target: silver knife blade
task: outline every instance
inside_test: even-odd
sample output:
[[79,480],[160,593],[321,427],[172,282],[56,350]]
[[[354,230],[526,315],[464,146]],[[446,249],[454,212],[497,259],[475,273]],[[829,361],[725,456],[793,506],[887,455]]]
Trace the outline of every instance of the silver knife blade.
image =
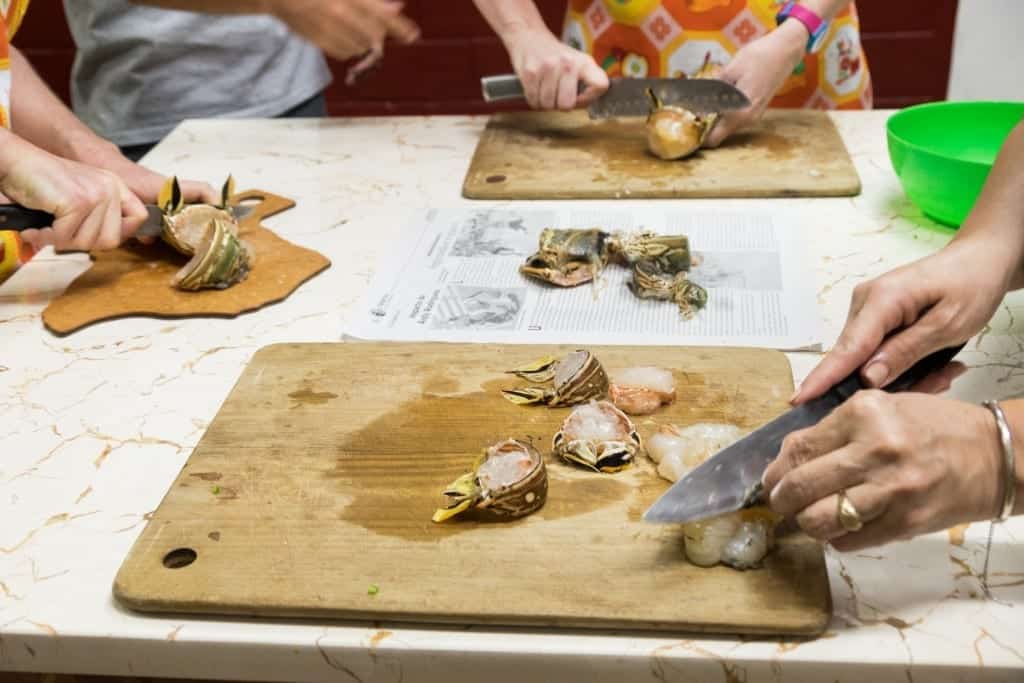
[[652,106],[646,90],[651,89],[664,105],[678,106],[700,113],[715,113],[746,108],[752,105],[745,94],[734,86],[724,81],[711,79],[656,78],[650,79],[623,78],[612,80],[609,90],[587,109],[591,119],[634,116],[647,116]]
[[[148,216],[142,225],[135,234],[136,237],[157,237],[161,235],[163,231],[163,215],[161,210],[158,206],[147,204],[146,208]],[[230,210],[236,221],[240,221],[246,216],[253,211],[255,205],[251,204],[243,205],[231,205]]]
[[815,425],[846,399],[841,396],[847,391],[851,394],[860,388],[860,381],[855,379],[853,384],[846,381],[816,400],[797,406],[709,458],[678,481],[644,514],[644,521],[683,523],[697,521],[742,509],[755,501],[760,493],[760,481],[765,470],[778,454],[783,440],[790,432]]
[[[650,101],[646,93],[648,87],[667,105],[679,106],[698,112],[719,112],[746,108],[751,104],[746,95],[732,85],[723,81],[711,79],[660,78],[648,79],[622,78],[612,80],[608,90],[588,108],[591,118],[606,118],[620,116],[646,116],[650,110]],[[486,102],[520,99],[525,97],[521,81],[514,74],[485,77],[481,79],[483,97]]]
[[[674,484],[645,512],[643,519],[648,522],[671,523],[689,523],[736,511],[754,504],[761,496],[761,479],[766,468],[778,455],[783,439],[790,433],[816,424],[863,387],[858,372],[854,372],[822,396],[792,409],[711,457]],[[945,366],[963,348],[963,344],[934,353],[921,360],[885,388],[890,392],[906,391],[933,372]]]

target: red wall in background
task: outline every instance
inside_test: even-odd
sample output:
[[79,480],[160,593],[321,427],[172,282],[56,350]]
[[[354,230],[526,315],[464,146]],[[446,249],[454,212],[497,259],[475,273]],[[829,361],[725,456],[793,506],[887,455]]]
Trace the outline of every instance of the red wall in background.
[[[327,94],[332,115],[474,113],[494,110],[481,101],[479,83],[481,76],[511,71],[504,49],[469,0],[448,0],[439,12],[437,0],[406,0],[406,7],[423,29],[423,38],[413,46],[389,46],[386,58],[375,72],[353,88],[345,88],[343,65],[332,63],[337,79]],[[875,84],[875,107],[898,107],[946,98],[957,0],[859,0],[864,43]],[[27,19],[15,42],[27,54],[43,77],[66,100],[74,46],[65,24],[61,0],[33,0]],[[565,0],[538,0],[550,26],[560,28]]]

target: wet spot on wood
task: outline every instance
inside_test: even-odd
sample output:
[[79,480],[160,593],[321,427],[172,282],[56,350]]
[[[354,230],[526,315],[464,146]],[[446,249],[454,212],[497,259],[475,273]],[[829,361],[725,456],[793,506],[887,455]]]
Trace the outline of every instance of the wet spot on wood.
[[736,144],[765,156],[769,159],[776,161],[788,160],[794,157],[798,148],[802,143],[797,140],[774,133],[761,130],[761,131],[737,134],[731,144]]
[[[348,435],[337,447],[335,464],[324,476],[341,481],[339,488],[354,498],[341,513],[342,519],[382,535],[429,543],[476,529],[491,527],[505,528],[580,515],[618,503],[629,494],[629,484],[614,475],[595,475],[551,460],[550,442],[570,410],[516,406],[503,398],[500,390],[510,384],[507,377],[484,382],[483,390],[459,395],[425,395],[406,402]],[[483,448],[511,437],[532,442],[545,456],[549,474],[549,491],[546,505],[532,515],[516,520],[494,522],[458,517],[444,523],[433,523],[430,518],[443,501],[441,493],[445,486],[470,469]],[[486,420],[473,420],[474,415],[488,415]]]
[[288,394],[289,398],[293,399],[292,410],[301,406],[318,405],[322,405],[333,399],[339,398],[337,394],[331,392],[321,391],[315,391],[308,387],[294,391]]
[[204,481],[217,481],[222,478],[222,474],[215,472],[200,472],[198,473],[191,473],[189,476],[198,478]]
[[211,490],[212,495],[219,501],[222,500],[234,500],[238,498],[238,493],[234,488],[218,486]]
[[455,378],[445,375],[436,375],[426,379],[423,385],[422,390],[424,394],[451,394],[457,391],[459,387],[459,383]]

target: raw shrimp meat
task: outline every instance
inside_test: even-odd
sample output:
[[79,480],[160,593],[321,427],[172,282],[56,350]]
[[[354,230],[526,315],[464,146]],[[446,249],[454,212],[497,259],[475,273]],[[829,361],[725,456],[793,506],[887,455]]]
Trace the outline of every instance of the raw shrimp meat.
[[663,405],[671,404],[675,399],[676,393],[672,373],[664,369],[653,367],[633,367],[613,372],[610,376],[609,399],[621,410],[630,415],[645,415],[653,413]]
[[[758,567],[774,543],[774,529],[780,518],[765,507],[753,507],[713,518],[683,525],[687,560],[699,566],[710,567],[721,563],[738,569],[749,569]],[[658,475],[672,482],[676,482],[708,458],[741,438],[744,434],[738,427],[729,424],[702,423],[683,428],[672,425],[665,425],[646,441],[646,452],[657,465]]]

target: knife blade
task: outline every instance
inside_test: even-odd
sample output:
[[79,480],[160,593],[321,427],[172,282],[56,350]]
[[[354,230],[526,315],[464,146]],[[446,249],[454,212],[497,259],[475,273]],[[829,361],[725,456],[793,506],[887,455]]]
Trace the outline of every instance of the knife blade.
[[[17,204],[0,204],[0,230],[5,231],[9,230],[18,231],[51,227],[55,219],[54,215],[47,212],[27,208]],[[148,214],[146,219],[135,234],[136,237],[156,237],[162,234],[163,228],[162,220],[163,216],[161,209],[155,205],[145,205]],[[230,210],[238,222],[253,211],[254,205],[245,204],[243,205],[231,205]]]
[[[820,397],[791,409],[708,459],[671,486],[644,514],[644,521],[660,523],[685,523],[697,521],[736,511],[757,502],[761,495],[761,478],[767,467],[778,455],[783,439],[790,433],[816,424],[865,386],[859,376],[859,371],[855,371]],[[936,352],[918,362],[884,389],[892,393],[906,391],[933,372],[947,365],[963,348],[963,344]]]
[[[590,117],[595,119],[632,116],[646,116],[650,111],[650,101],[646,93],[648,87],[659,97],[663,104],[683,107],[693,111],[709,113],[743,109],[752,105],[746,95],[734,86],[724,81],[713,79],[660,78],[618,78],[612,80],[608,90],[587,109]],[[525,95],[522,83],[514,74],[485,77],[481,79],[483,98],[488,102],[523,99]],[[584,89],[581,83],[580,92]]]

